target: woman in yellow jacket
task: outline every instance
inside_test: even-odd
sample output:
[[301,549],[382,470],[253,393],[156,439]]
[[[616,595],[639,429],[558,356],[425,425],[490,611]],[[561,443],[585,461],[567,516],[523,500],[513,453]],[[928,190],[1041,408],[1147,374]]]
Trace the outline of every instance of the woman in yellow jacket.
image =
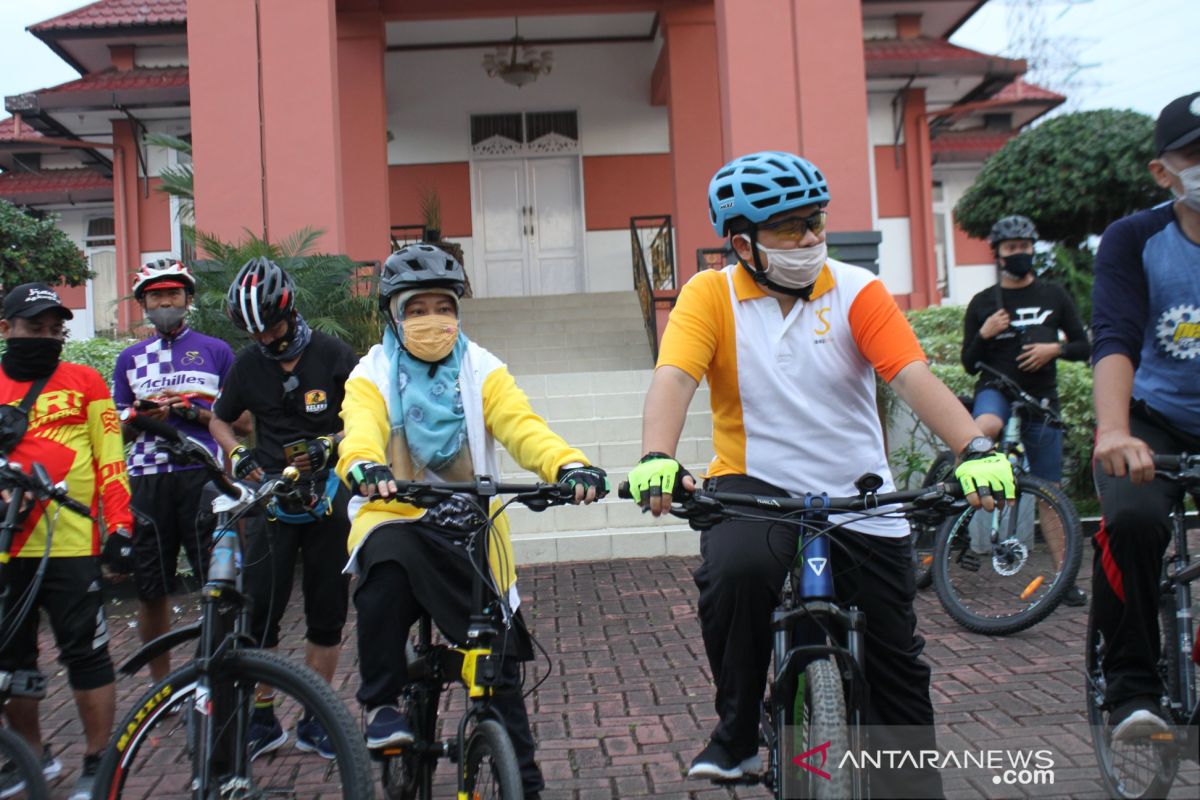
[[[405,642],[411,625],[427,612],[450,641],[464,643],[469,616],[472,568],[464,542],[486,522],[468,498],[453,497],[428,510],[385,499],[397,490],[393,480],[463,481],[477,474],[500,475],[495,445],[498,440],[521,466],[542,477],[575,486],[576,502],[593,502],[607,492],[606,474],[554,433],[534,411],[503,363],[458,330],[458,302],[466,284],[461,264],[440,249],[422,243],[403,248],[386,259],[380,281],[380,305],[387,323],[383,343],[372,347],[349,376],[341,414],[346,427],[336,470],[352,489],[349,572],[359,575],[355,593],[361,686],[356,696],[367,712],[367,742],[372,749],[413,742],[413,734],[396,703],[407,681]],[[531,640],[518,611],[510,635],[503,637],[502,681],[492,705],[504,719],[520,763],[526,798],[536,797],[545,784],[534,760],[534,743],[521,693],[518,662],[533,658]],[[507,520],[501,515],[493,529],[490,562],[496,584],[513,610],[519,606]]]

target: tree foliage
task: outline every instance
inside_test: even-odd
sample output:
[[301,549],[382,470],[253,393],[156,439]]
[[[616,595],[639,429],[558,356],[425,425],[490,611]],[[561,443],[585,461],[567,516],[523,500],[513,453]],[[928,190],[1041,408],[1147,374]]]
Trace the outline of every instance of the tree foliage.
[[1167,198],[1148,173],[1147,164],[1153,157],[1153,120],[1144,114],[1122,110],[1101,110],[1070,113],[1049,120],[1014,137],[984,164],[982,171],[954,208],[956,220],[969,235],[985,239],[996,219],[1012,214],[1023,214],[1034,220],[1042,238],[1076,248],[1115,220]]
[[92,276],[85,256],[64,232],[55,226],[55,217],[39,218],[25,212],[8,202],[0,199],[0,282],[6,289],[26,282],[41,281],[52,285],[64,283],[75,287],[84,283]]
[[227,243],[214,236],[200,232],[196,235],[198,250],[208,256],[208,260],[198,260],[194,266],[198,284],[188,324],[195,329],[224,340],[237,350],[249,341],[247,335],[231,323],[226,313],[227,292],[238,271],[251,258],[267,256],[290,274],[296,286],[296,308],[314,329],[340,338],[361,354],[380,340],[382,333],[377,312],[374,271],[346,257],[316,253],[315,248],[321,231],[305,228],[276,244],[250,234],[243,242]]

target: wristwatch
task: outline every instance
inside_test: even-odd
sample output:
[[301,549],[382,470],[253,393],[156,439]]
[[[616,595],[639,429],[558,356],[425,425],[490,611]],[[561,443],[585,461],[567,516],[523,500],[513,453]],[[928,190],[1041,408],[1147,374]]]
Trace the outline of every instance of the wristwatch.
[[985,436],[979,436],[971,439],[959,454],[959,460],[960,462],[977,458],[991,454],[995,449],[995,444],[991,439]]

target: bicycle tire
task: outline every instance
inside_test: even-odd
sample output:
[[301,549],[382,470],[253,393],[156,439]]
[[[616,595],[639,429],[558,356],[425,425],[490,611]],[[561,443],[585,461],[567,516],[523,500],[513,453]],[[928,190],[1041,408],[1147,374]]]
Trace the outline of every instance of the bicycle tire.
[[[228,653],[215,668],[212,683],[220,681],[251,687],[260,682],[291,698],[322,724],[336,754],[331,762],[307,754],[301,770],[288,763],[289,778],[303,780],[323,765],[326,777],[315,781],[328,785],[331,771],[336,766],[344,800],[370,800],[374,795],[373,775],[363,737],[350,713],[329,686],[318,674],[277,654],[261,650],[241,649]],[[195,712],[198,669],[194,662],[177,669],[143,695],[121,721],[102,758],[97,777],[97,794],[106,798],[121,797],[132,766],[140,759],[149,759],[160,746],[180,729],[185,729],[186,745],[182,751],[163,752],[163,756],[190,763],[192,750],[190,718]],[[153,770],[155,777],[176,784],[149,786],[141,780],[136,793],[157,798],[194,796],[189,787],[178,785],[180,773],[161,769]],[[175,720],[171,711],[182,704],[182,711]],[[168,729],[153,734],[160,722]],[[265,773],[272,767],[267,763],[262,769]],[[254,782],[253,766],[248,781]]]
[[[815,744],[829,743],[827,752],[834,755],[849,752],[848,719],[841,675],[831,657],[810,662],[805,669],[804,706],[805,719],[798,721],[804,729],[806,750]],[[800,796],[819,800],[837,800],[854,797],[853,776],[849,770],[838,769],[835,764],[827,764],[828,779],[807,770],[801,770],[802,777],[806,779],[807,788]]]
[[[1126,800],[1165,797],[1175,778],[1180,763],[1173,747],[1148,741],[1117,746],[1114,751],[1105,699],[1106,682],[1102,668],[1106,645],[1095,619],[1093,605],[1088,617],[1085,659],[1085,695],[1089,728],[1093,749],[1106,793],[1111,797]],[[1171,603],[1171,614],[1165,614],[1160,606],[1160,615],[1174,620],[1174,607]],[[1162,635],[1166,635],[1167,627],[1163,627]],[[1173,621],[1169,628],[1174,629]]]
[[[938,527],[914,522],[912,526],[913,567],[915,586],[920,590],[929,588],[933,583],[932,568],[933,556]],[[941,451],[926,472],[921,487],[928,487],[937,483],[952,479],[956,458],[951,451]]]
[[[1081,523],[1072,503],[1057,486],[1031,475],[1020,475],[1017,480],[1017,499],[1000,513],[969,509],[939,526],[932,565],[934,588],[945,611],[966,630],[987,635],[1007,635],[1030,628],[1052,614],[1074,582],[1081,562],[1083,538]],[[988,526],[997,515],[997,524],[1016,532],[997,545],[978,541],[978,526],[972,531],[972,520],[978,519]],[[1063,556],[1058,564],[1043,534],[1046,523],[1045,508],[1055,517],[1062,532]]]
[[[524,797],[519,767],[512,743],[502,724],[494,719],[483,719],[468,736],[465,761],[462,767],[465,777],[465,789],[474,800],[519,800]],[[491,769],[485,770],[485,759],[490,760]]]
[[399,748],[401,752],[394,754],[389,752],[382,755],[381,779],[384,795],[387,800],[415,800],[420,796],[428,796],[437,762],[436,756],[421,755],[421,751],[430,745],[436,737],[437,711],[437,700],[426,691],[413,691],[405,706],[406,714],[416,738],[413,746]]
[[23,738],[8,728],[0,728],[0,762],[6,765],[11,764],[13,769],[24,783],[24,787],[8,796],[16,800],[49,800],[50,795],[48,786],[43,773],[43,768],[39,759]]

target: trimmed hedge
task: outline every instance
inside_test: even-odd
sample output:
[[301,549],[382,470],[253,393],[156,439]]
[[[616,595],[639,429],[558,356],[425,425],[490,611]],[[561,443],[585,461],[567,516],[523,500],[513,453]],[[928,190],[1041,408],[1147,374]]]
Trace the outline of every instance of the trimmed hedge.
[[[63,360],[88,365],[98,370],[111,388],[116,358],[120,352],[137,340],[130,339],[107,339],[98,337],[84,340],[68,340],[64,346]],[[5,341],[0,338],[0,355],[5,351]]]

